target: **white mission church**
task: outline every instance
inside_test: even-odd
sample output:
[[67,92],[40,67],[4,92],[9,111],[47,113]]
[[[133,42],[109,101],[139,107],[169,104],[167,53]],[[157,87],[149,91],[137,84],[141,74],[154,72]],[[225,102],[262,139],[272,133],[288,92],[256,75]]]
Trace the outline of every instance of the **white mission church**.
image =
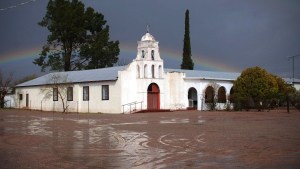
[[[66,103],[68,112],[111,113],[131,113],[142,110],[163,110],[186,109],[208,110],[208,105],[206,102],[213,97],[209,95],[209,91],[215,89],[218,101],[217,108],[224,109],[229,102],[230,94],[232,94],[233,81],[236,80],[240,73],[219,72],[194,70],[164,69],[164,63],[160,56],[159,47],[159,43],[151,34],[147,32],[138,43],[136,58],[129,64],[125,66],[88,70],[53,73],[48,74],[27,82],[17,85],[16,92],[16,108],[23,108],[47,111],[63,111],[63,106],[60,99],[58,89],[50,85],[54,82],[49,81],[54,74],[62,76],[67,78],[62,82],[66,89]],[[46,97],[44,88],[48,88],[51,92],[51,97]]]

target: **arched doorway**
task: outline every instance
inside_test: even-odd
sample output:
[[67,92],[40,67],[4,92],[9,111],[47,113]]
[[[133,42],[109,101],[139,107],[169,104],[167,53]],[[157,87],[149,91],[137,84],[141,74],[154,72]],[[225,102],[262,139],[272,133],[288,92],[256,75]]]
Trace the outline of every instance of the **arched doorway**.
[[234,89],[233,86],[230,90],[230,94],[229,99],[230,103],[235,103],[234,93]]
[[221,86],[218,90],[218,103],[226,103],[226,90],[224,86]]
[[214,90],[212,86],[208,86],[205,91],[205,103],[213,103],[214,101],[214,96],[215,94]]
[[148,110],[156,110],[160,109],[160,95],[159,86],[157,84],[153,83],[152,83],[148,86],[147,93],[147,104]]
[[195,88],[191,87],[190,89],[189,87],[188,94],[189,108],[190,109],[197,109],[198,102],[197,101],[197,90]]

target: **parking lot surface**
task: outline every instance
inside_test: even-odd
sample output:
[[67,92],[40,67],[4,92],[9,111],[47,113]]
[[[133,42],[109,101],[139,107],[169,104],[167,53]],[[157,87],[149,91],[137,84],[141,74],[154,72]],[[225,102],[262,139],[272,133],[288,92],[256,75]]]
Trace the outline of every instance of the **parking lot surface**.
[[300,112],[295,110],[288,114],[285,110],[258,112],[254,111],[244,112],[236,112],[218,111],[214,112],[204,111],[183,111],[156,113],[145,113],[126,115],[86,114],[67,114],[47,112],[7,109],[0,111],[0,165],[2,169],[19,168],[52,168],[83,168],[202,168],[296,168],[300,168]]

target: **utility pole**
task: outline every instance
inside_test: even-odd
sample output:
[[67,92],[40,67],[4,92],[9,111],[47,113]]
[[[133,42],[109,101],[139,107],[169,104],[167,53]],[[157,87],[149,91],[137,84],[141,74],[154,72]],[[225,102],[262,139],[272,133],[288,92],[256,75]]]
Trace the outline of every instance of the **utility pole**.
[[292,82],[293,86],[294,84],[294,61],[295,57],[296,57],[300,56],[300,55],[296,55],[292,56],[288,56],[288,59],[292,58],[292,65],[293,63],[292,68],[293,70],[292,79],[293,77]]

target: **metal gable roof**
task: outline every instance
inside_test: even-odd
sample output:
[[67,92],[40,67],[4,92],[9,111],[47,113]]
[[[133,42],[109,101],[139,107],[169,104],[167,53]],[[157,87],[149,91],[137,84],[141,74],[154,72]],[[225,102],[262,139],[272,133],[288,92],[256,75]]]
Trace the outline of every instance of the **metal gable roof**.
[[223,72],[209,71],[193,70],[175,69],[165,69],[165,72],[170,72],[168,73],[175,72],[181,72],[186,74],[186,78],[190,78],[191,79],[195,78],[204,79],[223,80],[236,80],[240,75],[240,73],[232,72]]
[[17,87],[35,86],[51,84],[49,81],[50,77],[54,74],[58,74],[60,75],[67,76],[67,82],[70,83],[74,83],[91,82],[100,81],[117,80],[118,76],[118,71],[120,71],[125,70],[126,66],[120,66],[116,67],[112,67],[99,69],[83,70],[78,71],[60,72],[50,73],[32,80],[22,83],[16,86]]
[[[67,82],[70,83],[76,83],[91,82],[100,81],[117,80],[118,76],[118,71],[120,71],[125,70],[126,66],[120,66],[116,67],[112,67],[99,69],[83,70],[78,71],[60,72],[50,73],[27,82],[22,83],[16,86],[18,87],[35,86],[51,84],[49,81],[50,77],[54,74],[58,74],[60,75],[67,76]],[[205,79],[226,80],[235,80],[240,74],[241,73],[223,72],[206,71],[194,70],[172,69],[164,69],[166,73],[167,72],[181,72],[186,74],[186,78],[201,78]]]
[[282,78],[283,80],[289,84],[292,84],[294,80],[294,83],[300,83],[300,79],[296,78],[295,77],[293,81],[293,78]]

